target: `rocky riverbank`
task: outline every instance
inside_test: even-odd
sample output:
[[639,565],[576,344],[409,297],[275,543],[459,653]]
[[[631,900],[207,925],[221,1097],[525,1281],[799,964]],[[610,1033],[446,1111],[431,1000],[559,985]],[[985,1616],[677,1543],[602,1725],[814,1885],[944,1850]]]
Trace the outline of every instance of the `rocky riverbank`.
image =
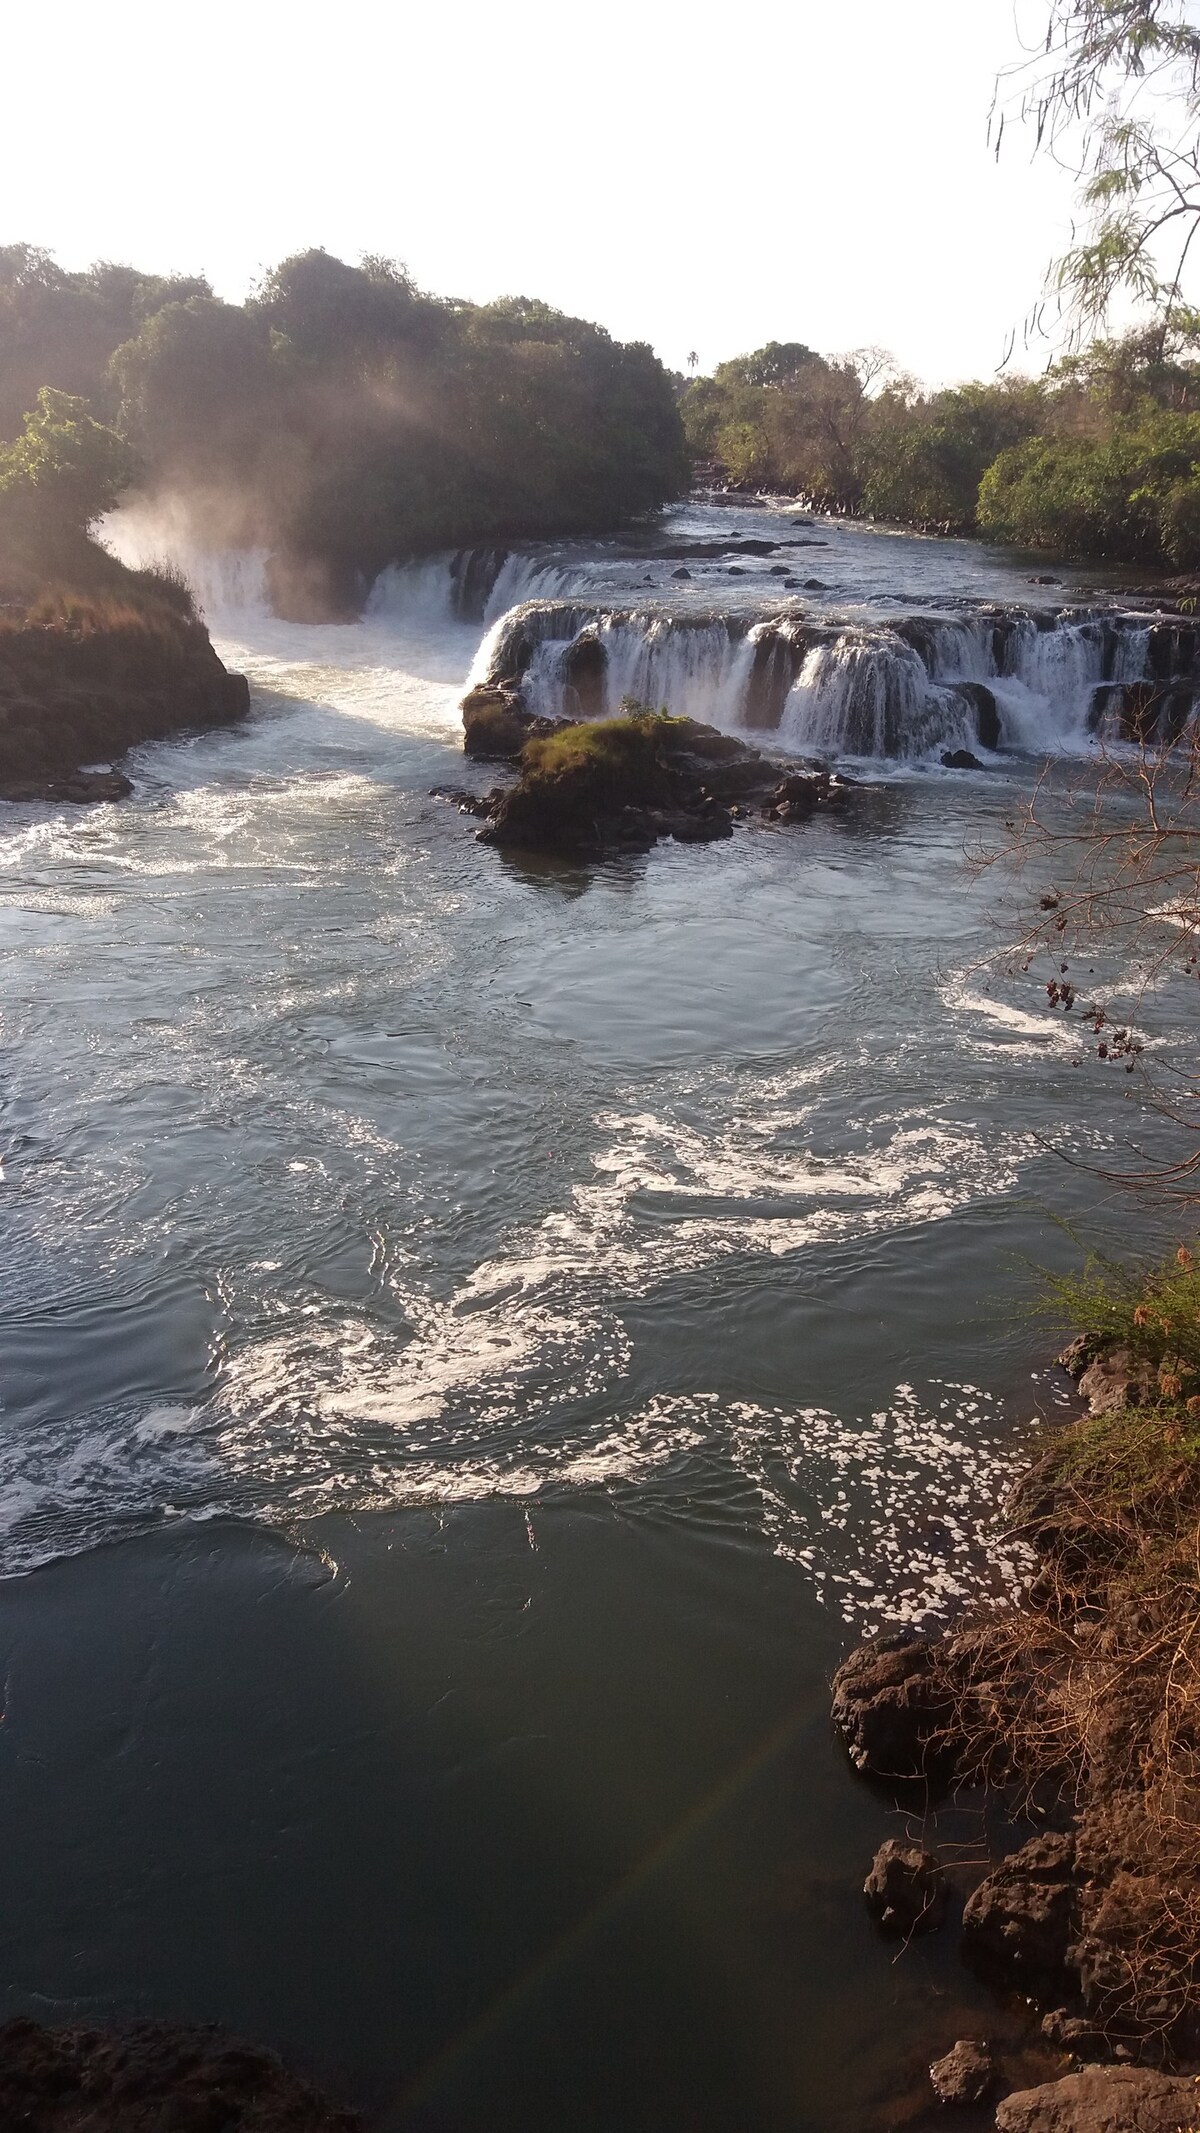
[[561,851],[595,858],[613,852],[647,850],[663,837],[696,844],[730,837],[739,819],[792,825],[845,802],[851,782],[821,767],[785,769],[733,737],[685,717],[672,717],[630,704],[620,716],[591,722],[537,718],[522,705],[518,691],[489,685],[471,691],[463,703],[464,751],[473,760],[511,764],[518,774],[515,781],[480,795],[449,787],[441,792],[484,821],[480,840],[511,849]]
[[[923,1816],[927,1843],[889,1843],[873,1863],[864,1893],[883,1929],[903,1936],[941,1928],[950,1895],[960,1896],[962,1956],[1003,1995],[1020,1997],[1036,2011],[1045,2040],[1076,2072],[1052,2085],[1003,2102],[994,2123],[1008,2133],[1189,2128],[1200,2119],[1200,1588],[1200,1360],[1194,1354],[1196,1265],[1184,1247],[1175,1266],[1134,1287],[1092,1291],[1089,1325],[1062,1356],[1087,1410],[1049,1441],[1011,1499],[1007,1520],[1029,1546],[1033,1570],[1020,1604],[962,1620],[938,1637],[884,1632],[853,1650],[833,1680],[833,1717],[855,1767]],[[951,1789],[986,1800],[1004,1819],[1000,1854],[983,1874],[948,1866],[936,1855],[936,1805]],[[1003,2087],[1002,2068],[982,2069],[961,2039],[963,2060],[978,2095]]]
[[20,2018],[0,2026],[0,2126],[29,2133],[357,2133],[360,2119],[287,2070],[273,2054],[235,2041],[212,2029],[143,2022],[109,2030],[90,2027],[51,2028]]
[[246,678],[226,671],[185,589],[166,581],[161,590],[146,584],[147,574],[129,574],[81,594],[60,589],[29,600],[0,601],[0,799],[84,802],[117,799],[132,789],[126,777],[107,768],[128,749],[188,729],[233,723],[250,708]]

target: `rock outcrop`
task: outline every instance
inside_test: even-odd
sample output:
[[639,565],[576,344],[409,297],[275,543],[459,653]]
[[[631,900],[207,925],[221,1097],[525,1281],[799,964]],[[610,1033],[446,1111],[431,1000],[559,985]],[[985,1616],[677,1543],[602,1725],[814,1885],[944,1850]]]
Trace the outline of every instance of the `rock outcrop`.
[[834,1674],[832,1713],[855,1767],[865,1775],[887,1782],[945,1778],[954,1755],[945,1733],[953,1711],[929,1639],[900,1631],[876,1635],[854,1649]]
[[992,1871],[970,1896],[963,1912],[963,1944],[972,1962],[1008,1985],[1044,1997],[1065,1991],[1072,1983],[1071,1960],[1080,1925],[1079,1894],[1075,1879],[1075,1844],[1071,1835],[1049,1834],[1033,1839]]
[[1191,2133],[1200,2120],[1200,2081],[1192,2077],[1172,2076],[1148,2070],[1116,2067],[1088,2068],[1052,2083],[1009,2095],[998,2107],[995,2120],[997,2133]]
[[163,609],[147,618],[136,615],[76,631],[69,622],[0,628],[0,799],[61,799],[76,802],[114,799],[130,788],[120,774],[87,772],[83,766],[112,761],[131,748],[184,730],[229,724],[246,715],[250,690],[244,677],[227,671],[212,646],[205,628],[193,615]]
[[[691,720],[628,705],[617,716],[589,721],[539,718],[525,709],[517,683],[486,683],[469,691],[462,704],[465,754],[476,760],[512,764],[520,773],[517,782],[480,797],[448,792],[463,807],[486,818],[480,840],[516,850],[559,850],[587,856],[649,848],[662,837],[684,842],[707,842],[732,836],[734,820],[755,811],[771,823],[796,824],[845,800],[850,782],[822,768],[786,772],[737,738]],[[604,685],[604,647],[583,636],[574,647],[571,686],[579,697],[599,698]]]

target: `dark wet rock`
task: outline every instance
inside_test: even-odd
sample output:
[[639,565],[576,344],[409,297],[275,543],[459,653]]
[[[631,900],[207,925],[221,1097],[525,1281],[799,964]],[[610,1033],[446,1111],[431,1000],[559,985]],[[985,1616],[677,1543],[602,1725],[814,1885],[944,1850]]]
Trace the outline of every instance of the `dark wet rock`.
[[964,2039],[957,2042],[948,2054],[930,2065],[930,2082],[938,2101],[946,2105],[968,2105],[981,2101],[995,2081],[996,2069],[988,2043]]
[[603,716],[606,705],[608,658],[606,649],[596,630],[582,630],[564,654],[563,670],[565,682],[573,694],[568,707],[581,719],[593,719]]
[[804,633],[793,627],[764,627],[758,632],[754,645],[754,658],[746,684],[741,711],[742,721],[748,729],[770,730],[779,728],[788,695],[801,668],[809,640]]
[[856,1768],[865,1775],[888,1781],[944,1778],[952,1767],[955,1751],[946,1731],[953,1717],[952,1703],[935,1662],[934,1640],[903,1631],[879,1634],[855,1648],[834,1674],[832,1715]]
[[1061,579],[1053,575],[1047,574],[1036,574],[1029,577],[1028,582],[1032,584],[1043,585],[1058,585],[1062,583]]
[[764,557],[778,551],[781,542],[757,537],[729,537],[723,540],[693,541],[655,547],[652,557],[654,561],[705,559],[736,555]]
[[11,802],[41,801],[82,805],[114,802],[129,796],[134,790],[132,782],[124,775],[116,771],[94,772],[79,771],[69,776],[21,780],[0,780],[0,800]]
[[863,1887],[868,1908],[884,1932],[903,1938],[937,1929],[944,1921],[947,1898],[946,1878],[937,1855],[921,1847],[892,1838],[879,1847]]
[[1077,1381],[1093,1361],[1104,1351],[1106,1344],[1102,1338],[1093,1334],[1083,1333],[1074,1337],[1056,1359],[1059,1366]]
[[768,819],[784,824],[792,824],[807,821],[817,809],[839,804],[847,791],[846,783],[835,774],[822,769],[790,773],[782,779],[772,794],[764,813]]
[[499,798],[498,793],[476,794],[465,788],[444,785],[430,788],[430,797],[446,800],[458,807],[461,812],[486,819]]
[[803,581],[803,589],[813,591],[822,591],[828,589],[823,582],[813,577]]
[[1080,1926],[1079,1891],[1074,1877],[1075,1847],[1072,1835],[1050,1833],[1033,1839],[992,1871],[970,1896],[963,1913],[963,1950],[976,1966],[1015,1988],[1044,1996],[1077,1983],[1071,1957]]
[[773,577],[786,577],[788,573],[786,565],[772,565],[767,574]]
[[1095,2023],[1086,2015],[1063,2008],[1056,2008],[1045,2014],[1041,2024],[1041,2030],[1047,2041],[1074,2056],[1089,2058],[1106,2054],[1105,2039]]
[[963,770],[981,769],[983,766],[978,757],[966,749],[961,748],[950,751],[944,751],[940,758],[942,766],[950,769]]
[[1000,715],[995,693],[983,683],[971,681],[953,683],[954,692],[971,708],[974,715],[976,733],[979,745],[993,752],[999,748],[1001,739]]
[[739,577],[745,575],[744,571],[739,565],[727,566],[726,575]]
[[671,579],[692,582],[693,573],[684,566],[680,566],[671,572]]
[[274,2054],[230,2040],[214,2029],[146,2022],[112,2030],[79,2027],[54,2029],[20,2018],[0,2027],[0,2127],[23,2133],[357,2133],[359,2116],[339,2107],[305,2081],[287,2071]]
[[1200,2087],[1194,2078],[1125,2067],[1090,2067],[1049,2084],[1009,2095],[997,2108],[995,2122],[997,2133],[1188,2133],[1200,2118]]

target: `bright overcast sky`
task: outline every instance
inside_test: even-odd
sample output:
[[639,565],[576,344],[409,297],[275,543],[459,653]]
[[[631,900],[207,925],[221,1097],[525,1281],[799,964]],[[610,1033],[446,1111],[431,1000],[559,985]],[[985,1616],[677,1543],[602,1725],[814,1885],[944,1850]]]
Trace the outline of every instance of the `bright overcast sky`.
[[423,287],[472,299],[527,293],[651,344],[676,368],[696,349],[702,368],[771,339],[801,339],[828,353],[876,341],[930,382],[992,373],[1039,292],[1046,263],[1070,233],[1070,183],[1011,129],[998,166],[985,141],[994,73],[1045,20],[1044,0],[620,0],[583,6],[576,0],[322,0],[210,0],[200,9],[139,0],[61,0],[51,19],[35,8],[10,9],[3,34],[9,93],[0,145],[0,239],[43,243],[70,267],[101,257],[209,274],[219,294],[238,301],[267,264],[315,244],[349,259],[379,251],[403,258]]

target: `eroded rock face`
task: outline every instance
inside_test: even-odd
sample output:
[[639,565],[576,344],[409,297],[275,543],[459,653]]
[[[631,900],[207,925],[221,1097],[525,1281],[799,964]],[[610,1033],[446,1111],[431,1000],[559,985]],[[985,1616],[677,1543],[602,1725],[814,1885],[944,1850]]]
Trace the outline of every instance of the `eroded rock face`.
[[1050,1834],[1035,1838],[994,1869],[970,1896],[963,1913],[963,1950],[977,1966],[1013,1987],[1040,1995],[1062,1991],[1076,1982],[1070,1961],[1080,1926],[1079,1893],[1074,1877],[1075,1848],[1072,1836]]
[[997,2108],[995,2122],[997,2133],[1187,2133],[1200,2122],[1200,2084],[1194,2079],[1138,2069],[1116,2068],[1089,2068],[1055,2082],[1008,2096]]
[[944,1921],[947,1898],[946,1878],[937,1855],[919,1846],[892,1839],[885,1842],[877,1852],[863,1887],[868,1907],[884,1932],[899,1937],[935,1930]]
[[200,621],[180,616],[157,633],[113,626],[74,636],[68,628],[28,626],[5,631],[0,642],[0,798],[65,800],[79,804],[121,797],[116,785],[129,789],[119,772],[83,772],[81,764],[111,761],[130,748],[189,729],[229,724],[245,716],[251,699],[246,677],[226,671]]
[[981,2101],[995,2080],[996,2070],[989,2046],[985,2043],[971,2040],[959,2040],[950,2052],[930,2066],[930,2080],[935,2094],[941,2103],[949,2105],[967,2105]]
[[273,2054],[232,2041],[211,2028],[183,2028],[163,2023],[140,2023],[110,2032],[81,2027],[52,2029],[25,2019],[0,2026],[0,2126],[28,2133],[357,2133],[361,2120],[288,2071]]
[[833,1679],[833,1717],[858,1771],[886,1781],[945,1778],[953,1762],[953,1748],[946,1735],[953,1713],[944,1684],[934,1666],[934,1646],[930,1640],[904,1631],[880,1634],[857,1647],[840,1666]]

